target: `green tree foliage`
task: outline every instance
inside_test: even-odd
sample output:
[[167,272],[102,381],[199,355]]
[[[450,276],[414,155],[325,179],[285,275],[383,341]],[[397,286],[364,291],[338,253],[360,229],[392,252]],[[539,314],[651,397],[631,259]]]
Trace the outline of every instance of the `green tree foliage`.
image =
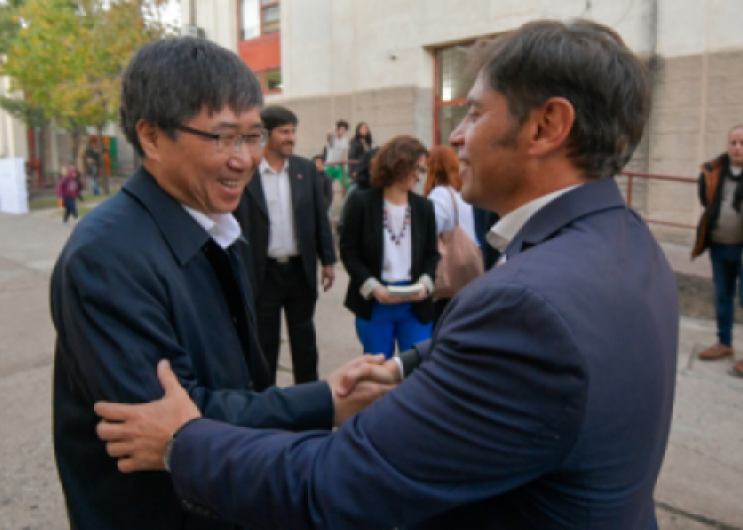
[[[4,14],[16,27],[8,33],[5,53],[5,60],[0,72],[11,79],[11,89],[20,96],[13,101],[0,101],[0,105],[21,118],[28,117],[52,119],[71,134],[73,139],[74,159],[78,159],[84,152],[85,127],[95,127],[100,134],[105,124],[116,120],[121,75],[133,52],[144,43],[164,36],[172,30],[152,16],[154,8],[164,0],[22,0],[0,15],[0,33]],[[0,47],[4,43],[0,34]]]

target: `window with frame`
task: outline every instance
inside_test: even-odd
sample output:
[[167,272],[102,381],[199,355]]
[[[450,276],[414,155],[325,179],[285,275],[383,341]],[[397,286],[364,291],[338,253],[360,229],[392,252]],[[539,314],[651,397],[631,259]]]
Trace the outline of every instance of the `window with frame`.
[[436,145],[442,144],[450,145],[449,139],[451,134],[467,113],[467,105],[466,100],[468,92],[475,79],[466,72],[467,55],[472,42],[438,49],[435,52],[435,105],[434,112],[435,136],[434,140]]
[[279,69],[267,71],[263,74],[263,87],[264,93],[272,93],[276,92],[281,91],[282,85],[281,70]]
[[240,6],[241,18],[241,23],[240,34],[242,40],[248,40],[280,31],[280,2],[277,0],[241,0]]

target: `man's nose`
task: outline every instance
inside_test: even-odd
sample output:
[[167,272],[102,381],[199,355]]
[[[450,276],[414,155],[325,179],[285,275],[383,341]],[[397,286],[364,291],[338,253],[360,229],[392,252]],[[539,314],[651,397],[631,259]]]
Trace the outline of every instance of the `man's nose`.
[[[228,161],[228,165],[232,168],[238,170],[251,170],[255,166],[253,158],[254,154],[246,144],[242,144],[238,149],[232,151],[231,155]],[[258,159],[262,158],[262,154],[258,154]]]
[[464,144],[464,120],[462,120],[456,128],[452,132],[450,136],[450,144],[454,147],[460,146]]

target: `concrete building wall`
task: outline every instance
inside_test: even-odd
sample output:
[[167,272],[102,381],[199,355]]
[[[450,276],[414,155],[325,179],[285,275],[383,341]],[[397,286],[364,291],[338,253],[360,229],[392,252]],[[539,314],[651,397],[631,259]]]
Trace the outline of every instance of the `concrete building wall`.
[[[181,0],[181,21],[182,25],[192,24],[204,29],[207,38],[237,53],[238,32],[237,7],[237,0]],[[192,14],[195,14],[195,20],[193,20]]]
[[[723,0],[659,0],[657,41],[658,67],[655,73],[655,88],[652,115],[648,130],[650,156],[648,172],[697,178],[701,164],[725,151],[728,130],[743,121],[743,71],[739,68],[743,61],[743,34],[739,29],[739,22],[743,17],[743,2],[731,2]],[[649,187],[646,214],[650,217],[683,224],[695,224],[701,212],[694,185],[654,181]],[[689,243],[694,236],[690,230],[654,226],[654,231],[663,239]]]
[[[19,158],[28,159],[28,144],[25,125],[0,108],[0,157]],[[10,96],[10,80],[5,77],[0,79],[0,95],[5,96]]]
[[[340,117],[354,125],[360,121],[369,123],[377,145],[397,134],[414,134],[430,146],[433,142],[434,86],[434,49],[511,30],[530,20],[542,18],[567,19],[584,17],[613,27],[631,48],[651,66],[654,96],[650,122],[629,169],[652,173],[696,177],[701,163],[724,151],[728,129],[743,121],[743,70],[743,32],[738,28],[743,17],[743,2],[724,0],[457,0],[374,0],[281,0],[282,94],[268,97],[266,102],[283,104],[297,112],[300,119],[298,153],[309,156],[322,150],[325,135]],[[693,184],[635,180],[632,185],[632,205],[650,218],[689,225],[696,224],[700,211]],[[689,242],[693,231],[653,225],[661,238]],[[627,179],[618,179],[626,189]]]

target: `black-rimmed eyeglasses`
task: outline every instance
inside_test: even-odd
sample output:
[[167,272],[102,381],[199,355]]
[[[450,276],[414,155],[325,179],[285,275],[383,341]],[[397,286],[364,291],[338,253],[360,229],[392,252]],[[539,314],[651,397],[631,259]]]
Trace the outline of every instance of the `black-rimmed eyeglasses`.
[[265,146],[268,136],[268,132],[262,128],[260,133],[248,134],[239,134],[231,133],[214,134],[196,129],[183,125],[178,124],[173,127],[181,131],[198,136],[214,140],[218,152],[238,152],[243,145],[247,146],[248,150],[253,152],[261,150]]

